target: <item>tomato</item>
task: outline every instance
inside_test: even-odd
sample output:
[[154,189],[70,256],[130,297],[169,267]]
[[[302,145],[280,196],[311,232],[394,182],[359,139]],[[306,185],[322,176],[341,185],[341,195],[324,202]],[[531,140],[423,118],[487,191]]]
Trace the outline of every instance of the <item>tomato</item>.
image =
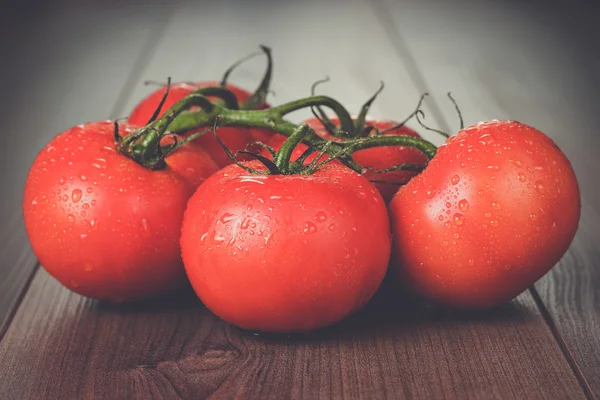
[[[154,171],[142,167],[132,160],[115,151],[112,120],[77,126],[58,135],[39,153],[29,172],[25,188],[23,208],[26,229],[35,254],[43,267],[66,287],[84,296],[116,302],[147,299],[169,291],[185,283],[185,274],[180,257],[179,238],[182,219],[187,201],[197,187],[218,168],[208,154],[199,148],[185,145],[166,157],[167,168]],[[119,129],[121,135],[131,133],[136,127],[123,123]]]
[[[181,237],[182,255],[187,274],[197,294],[207,307],[224,320],[246,329],[258,331],[283,332],[311,331],[335,322],[360,309],[377,290],[387,269],[391,243],[387,211],[382,198],[366,178],[339,164],[327,164],[311,175],[253,175],[236,165],[230,165],[207,179],[190,199],[184,218]],[[244,164],[257,169],[262,166],[256,160]]]
[[[238,127],[220,127],[217,132],[219,137],[230,150],[234,153],[239,150],[244,150],[249,143],[256,141],[266,141],[272,135],[270,131],[261,129]],[[128,123],[140,126],[145,126],[159,105],[165,93],[166,87],[162,87],[149,95],[138,104],[131,113],[128,119]],[[199,88],[213,86],[220,86],[220,82],[201,82],[197,83],[181,83],[171,84],[167,98],[161,110],[159,117],[178,101],[190,94]],[[221,167],[227,165],[232,162],[212,134],[206,134],[191,142],[206,150]],[[226,88],[233,92],[240,103],[248,99],[252,93],[231,84],[227,84]],[[269,108],[266,104],[259,108]]]
[[567,250],[576,232],[580,215],[580,196],[577,181],[569,161],[552,140],[539,131],[521,123],[509,121],[492,121],[471,126],[449,139],[423,172],[398,191],[389,207],[394,236],[393,263],[401,279],[417,292],[434,301],[450,306],[470,308],[490,307],[509,301],[527,288],[551,269]]
[[[427,164],[427,157],[420,151],[412,147],[398,146],[385,146],[356,151],[353,156],[354,160],[364,167],[369,167],[381,170],[403,163],[419,165],[423,166]],[[417,173],[405,170],[403,171],[377,172],[368,169],[364,174],[367,179],[375,181],[375,186],[379,191],[386,202],[389,202],[398,189],[401,183],[407,182]],[[333,138],[320,121],[316,118],[312,118],[304,122],[314,129],[316,134],[328,140]],[[367,120],[365,125],[377,127],[381,132],[394,126],[399,123],[387,120],[383,121]],[[385,135],[404,135],[416,137],[420,137],[415,131],[403,125],[402,127],[388,131]],[[277,151],[285,140],[284,135],[276,134],[267,143]],[[295,150],[292,159],[295,159],[308,147],[300,144]],[[313,154],[306,161],[310,162],[316,158],[317,154]],[[339,119],[332,119],[335,125],[339,127]],[[263,150],[262,155],[268,155]]]

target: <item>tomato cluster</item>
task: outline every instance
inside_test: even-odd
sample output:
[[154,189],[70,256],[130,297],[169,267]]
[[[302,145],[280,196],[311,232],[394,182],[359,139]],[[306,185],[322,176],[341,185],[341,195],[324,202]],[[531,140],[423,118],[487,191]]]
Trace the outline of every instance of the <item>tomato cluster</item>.
[[[225,82],[183,83],[163,86],[140,102],[125,122],[103,121],[79,125],[56,136],[36,157],[26,182],[23,205],[24,218],[31,245],[42,266],[63,285],[82,295],[111,302],[140,301],[173,291],[189,281],[204,304],[221,318],[245,329],[278,332],[311,331],[336,322],[361,309],[377,291],[390,265],[394,276],[407,287],[435,303],[462,308],[487,308],[509,301],[550,270],[566,252],[576,232],[580,214],[580,197],[577,181],[569,161],[551,139],[530,126],[512,121],[486,121],[461,130],[438,149],[400,122],[366,119],[366,108],[354,119],[333,99],[318,95],[271,108],[264,100],[270,79],[271,56],[263,47],[269,62],[268,72],[255,94]],[[332,108],[338,118],[318,117],[297,126],[281,119],[287,112],[317,105]]]

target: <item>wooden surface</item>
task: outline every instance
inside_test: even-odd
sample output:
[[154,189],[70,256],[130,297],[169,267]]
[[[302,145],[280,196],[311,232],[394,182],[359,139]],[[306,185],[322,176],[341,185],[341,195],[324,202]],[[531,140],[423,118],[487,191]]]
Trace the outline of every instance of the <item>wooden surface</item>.
[[[12,62],[0,64],[11,97],[3,99],[0,114],[6,131],[0,138],[2,153],[0,235],[0,398],[222,398],[557,398],[596,398],[600,393],[600,305],[598,293],[600,253],[600,191],[596,182],[600,171],[597,102],[598,35],[594,28],[597,21],[591,3],[565,7],[565,3],[469,2],[446,8],[429,2],[364,1],[322,2],[316,0],[273,4],[236,1],[213,2],[210,6],[193,2],[139,7],[93,2],[49,10],[44,14],[10,14],[0,33],[16,39],[2,43],[4,57]],[[23,228],[20,209],[23,181],[35,155],[53,135],[80,122],[124,116],[152,88],[142,85],[145,79],[201,80],[218,78],[223,68],[262,43],[272,46],[275,57],[274,103],[309,94],[310,83],[327,75],[333,79],[319,90],[340,99],[353,113],[384,79],[387,87],[371,110],[374,117],[401,118],[412,110],[421,92],[432,92],[425,110],[431,122],[449,131],[459,124],[444,94],[450,90],[459,100],[467,123],[494,118],[514,118],[538,127],[554,139],[573,162],[583,193],[582,218],[577,238],[561,262],[532,289],[502,308],[480,313],[455,313],[434,308],[385,287],[365,310],[341,324],[309,337],[255,336],[230,326],[209,313],[189,290],[169,300],[141,305],[116,307],[87,300],[64,289],[36,265]],[[252,90],[263,66],[260,58],[239,69],[231,80]],[[424,135],[439,145],[439,137]]]

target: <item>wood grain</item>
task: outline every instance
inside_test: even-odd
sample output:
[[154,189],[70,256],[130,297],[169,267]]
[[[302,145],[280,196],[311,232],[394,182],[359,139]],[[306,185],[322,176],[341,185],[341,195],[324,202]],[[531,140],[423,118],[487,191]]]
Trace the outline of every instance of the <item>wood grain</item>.
[[5,57],[15,62],[3,64],[2,76],[19,76],[6,82],[8,93],[14,93],[4,107],[0,107],[0,116],[5,129],[0,138],[0,147],[3,151],[0,180],[7,189],[0,192],[0,260],[0,337],[5,322],[14,309],[36,266],[36,261],[31,251],[22,221],[21,204],[23,189],[28,170],[37,153],[54,135],[79,123],[122,116],[123,103],[119,101],[122,89],[129,91],[128,80],[137,64],[143,57],[154,36],[169,15],[156,7],[147,11],[142,20],[135,8],[106,9],[94,4],[83,7],[47,10],[45,15],[16,13],[2,25],[4,36],[15,37],[16,41],[6,42]]
[[213,316],[189,291],[176,298],[146,304],[116,307],[89,301],[69,292],[40,270],[0,346],[0,398],[208,398],[369,398],[584,398],[574,377],[529,296],[500,309],[481,314],[452,314],[394,294],[393,290],[381,292],[367,309],[337,326],[309,337],[255,336],[232,327]]
[[[67,291],[41,269],[36,274],[0,344],[0,398],[283,398],[467,398],[471,399],[550,398],[586,398],[582,388],[529,292],[504,307],[483,313],[453,313],[419,302],[388,284],[364,311],[329,329],[304,337],[258,336],[237,329],[216,318],[188,290],[173,297],[144,304],[117,307],[91,301]],[[384,78],[387,87],[372,110],[374,116],[401,118],[412,110],[422,90],[422,83],[434,88],[426,73],[422,82],[413,75],[424,67],[415,59],[412,66],[398,50],[367,2],[306,2],[282,3],[276,7],[226,0],[204,8],[193,2],[182,4],[176,11],[154,51],[132,79],[132,90],[121,97],[124,113],[152,88],[141,85],[143,79],[215,79],[231,62],[264,43],[272,46],[276,57],[274,102],[282,102],[309,92],[310,83],[330,73],[332,80],[320,92],[340,97],[354,113]],[[252,89],[263,66],[258,59],[238,69],[231,81]],[[141,12],[128,29],[151,26],[148,15]],[[429,103],[426,112],[434,117],[439,106],[439,123],[444,123],[445,113],[441,105]],[[96,102],[116,100],[100,90]],[[107,15],[103,22],[112,26],[115,16]],[[98,41],[105,34],[99,30],[92,33]],[[113,42],[103,50],[112,55]],[[144,45],[133,44],[124,39],[123,47]],[[357,26],[369,28],[367,37]],[[70,102],[82,101],[81,94]]]
[[492,8],[490,4],[459,3],[452,9],[437,9],[411,2],[410,15],[398,11],[398,2],[388,1],[380,10],[380,16],[391,16],[391,36],[396,35],[402,51],[408,52],[420,67],[419,72],[437,97],[447,126],[457,126],[457,118],[453,106],[444,97],[445,91],[451,91],[461,104],[467,123],[490,119],[515,119],[538,127],[555,141],[571,161],[576,172],[582,193],[582,213],[579,230],[571,247],[558,265],[535,285],[540,295],[542,313],[548,310],[548,324],[554,329],[557,340],[564,341],[565,355],[578,375],[582,387],[590,397],[600,395],[600,337],[597,333],[600,326],[600,297],[597,292],[600,282],[600,246],[597,240],[600,235],[600,190],[596,182],[600,167],[596,153],[600,147],[600,138],[596,133],[599,120],[596,110],[598,105],[597,92],[600,86],[596,73],[589,70],[600,63],[600,54],[594,50],[600,41],[600,36],[592,27],[600,20],[591,3],[555,2],[541,9],[536,2]]

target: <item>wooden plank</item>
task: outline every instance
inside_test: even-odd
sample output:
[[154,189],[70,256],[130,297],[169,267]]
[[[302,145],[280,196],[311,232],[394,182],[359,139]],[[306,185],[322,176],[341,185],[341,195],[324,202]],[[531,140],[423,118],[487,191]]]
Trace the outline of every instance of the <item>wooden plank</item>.
[[[78,397],[123,398],[176,397],[261,398],[584,398],[581,389],[529,293],[503,308],[482,314],[451,314],[398,295],[389,287],[364,311],[337,326],[310,337],[296,338],[253,336],[225,324],[210,313],[189,292],[177,298],[140,305],[113,307],[86,300],[66,290],[40,270],[0,345],[0,398]],[[280,5],[274,8],[261,5],[227,1],[202,8],[190,2],[177,11],[141,79],[162,79],[168,75],[177,80],[217,78],[225,66],[260,43],[271,44],[276,56],[276,102],[282,102],[309,92],[310,83],[329,73],[334,81],[322,91],[342,99],[354,111],[377,88],[379,79],[388,81],[388,89],[372,109],[374,116],[394,117],[411,111],[420,91],[394,53],[394,49],[366,2],[344,2],[344,7],[315,1]],[[239,69],[233,81],[252,88],[261,67],[258,62]],[[139,85],[126,102],[130,108],[143,93],[150,90]],[[368,41],[357,26],[369,26]]]
[[456,126],[456,115],[452,105],[443,98],[445,91],[452,91],[460,103],[468,123],[489,119],[514,119],[536,126],[551,137],[571,160],[580,184],[582,195],[582,213],[579,230],[569,251],[557,266],[535,285],[539,292],[541,312],[547,313],[548,322],[588,396],[600,395],[600,296],[598,296],[600,249],[597,239],[600,235],[600,190],[596,182],[600,167],[596,152],[600,145],[600,138],[597,134],[597,92],[600,87],[595,67],[600,63],[600,57],[596,51],[600,36],[594,28],[599,19],[590,3],[553,2],[541,7],[536,3],[494,6],[490,3],[476,4],[467,2],[450,9],[410,3],[411,15],[401,12],[399,2],[389,1],[386,7],[379,10],[380,15],[391,15],[394,30],[401,47],[413,57],[421,68],[420,72],[441,101],[442,116]]
[[117,104],[123,88],[128,91],[128,79],[141,58],[168,15],[156,8],[143,13],[145,19],[141,19],[140,10],[131,6],[109,9],[97,5],[91,6],[49,10],[42,16],[38,14],[12,14],[6,24],[2,24],[4,37],[15,37],[15,41],[5,42],[3,52],[10,63],[3,63],[2,77],[11,77],[4,81],[6,93],[11,93],[7,106],[0,108],[0,117],[4,125],[4,132],[0,137],[3,166],[0,170],[0,181],[7,190],[1,190],[0,233],[0,337],[5,322],[14,309],[36,266],[36,261],[31,251],[22,221],[21,204],[24,183],[30,166],[38,151],[56,134],[79,123],[121,116],[122,103]]
[[553,339],[528,297],[496,311],[483,314],[448,314],[415,301],[384,293],[363,312],[341,324],[312,337],[290,339],[283,337],[255,336],[232,327],[214,316],[189,292],[174,299],[118,308],[88,301],[68,292],[40,270],[1,345],[0,398],[116,398],[207,398],[359,398],[584,398],[558,349],[549,346]]

